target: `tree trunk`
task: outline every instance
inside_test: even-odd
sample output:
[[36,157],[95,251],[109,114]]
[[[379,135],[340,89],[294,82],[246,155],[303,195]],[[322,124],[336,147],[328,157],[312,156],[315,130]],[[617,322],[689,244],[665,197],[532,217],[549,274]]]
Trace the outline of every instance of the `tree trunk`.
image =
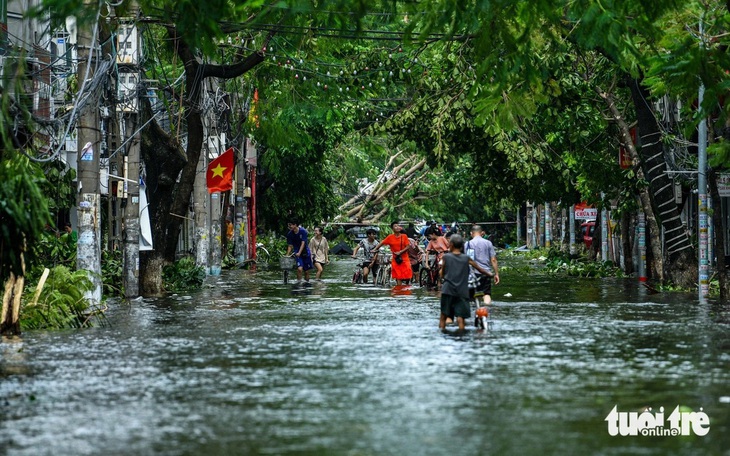
[[[697,259],[694,248],[690,241],[689,235],[680,218],[680,212],[677,206],[673,189],[673,183],[665,173],[667,169],[661,132],[654,113],[649,102],[650,94],[641,84],[640,79],[633,79],[630,84],[633,103],[635,108],[638,122],[637,128],[641,146],[640,153],[642,166],[652,194],[654,205],[657,209],[659,218],[664,229],[665,245],[668,261],[665,273],[667,278],[676,284],[685,287],[692,287],[697,285],[698,277]],[[653,246],[655,257],[658,249],[659,240],[654,238]]]
[[[595,261],[598,257],[598,253],[601,247],[602,231],[602,214],[601,205],[598,205],[597,210],[597,216],[595,222],[594,232],[592,236],[591,246],[589,250],[589,254],[588,256],[591,261]],[[606,261],[603,258],[602,261]]]
[[11,272],[9,277],[6,281],[3,295],[2,308],[0,315],[0,335],[8,336],[21,335],[19,320],[19,315],[21,299],[25,280],[24,275],[16,275]]
[[[645,181],[644,173],[640,165],[642,160],[632,140],[629,127],[615,103],[611,94],[605,92],[599,88],[595,88],[599,96],[605,100],[611,115],[619,128],[621,142],[631,156],[634,170],[639,181]],[[647,233],[653,232],[659,233],[658,223],[655,217],[652,205],[650,193],[644,186],[638,191],[642,210],[645,213]],[[647,251],[647,258],[653,257],[652,267],[657,273],[656,279],[663,283],[664,279],[664,267],[661,252],[661,247],[658,242],[651,243],[647,242],[647,246],[653,249],[651,252]],[[656,122],[654,119],[654,124],[656,127]],[[648,265],[646,269],[650,269]]]
[[151,297],[161,297],[165,295],[165,291],[162,285],[162,272],[164,267],[172,263],[165,258],[161,251],[154,250],[156,251],[145,252],[146,265],[145,272],[140,278],[140,288],[145,291],[144,296]]
[[[142,153],[145,163],[149,193],[149,207],[155,251],[140,255],[141,294],[145,296],[159,296],[162,292],[162,267],[174,262],[183,219],[188,215],[199,160],[204,140],[204,129],[200,110],[204,81],[211,77],[231,79],[242,75],[264,60],[263,52],[259,50],[233,65],[213,65],[200,63],[194,52],[176,34],[172,28],[167,31],[174,48],[185,67],[185,97],[184,116],[186,123],[187,144],[184,151],[177,139],[166,132],[154,122],[143,132]],[[147,103],[144,122],[152,117],[151,109]],[[273,34],[264,43],[265,48]]]
[[723,224],[724,215],[721,209],[722,207],[721,200],[717,184],[717,174],[711,166],[708,170],[708,184],[714,212],[712,217],[714,238],[714,250],[716,257],[716,267],[719,284],[720,300],[726,303],[730,298],[730,284],[728,280],[725,259],[725,244]]

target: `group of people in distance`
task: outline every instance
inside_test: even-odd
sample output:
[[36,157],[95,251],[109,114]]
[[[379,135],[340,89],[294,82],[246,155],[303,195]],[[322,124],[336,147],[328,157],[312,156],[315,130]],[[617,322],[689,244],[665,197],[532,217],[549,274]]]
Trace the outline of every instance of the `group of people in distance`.
[[[441,296],[441,312],[439,326],[442,330],[449,321],[456,321],[460,330],[464,329],[466,319],[470,317],[470,298],[482,296],[484,305],[490,304],[492,283],[498,284],[500,280],[495,248],[485,236],[481,225],[473,225],[470,230],[471,238],[467,242],[455,229],[446,240],[437,224],[433,221],[423,232],[429,241],[425,250],[437,252],[437,265],[442,283]],[[376,240],[377,232],[373,228],[366,230],[366,238],[359,241],[351,257],[356,258],[361,249],[364,259],[361,264],[364,282],[368,283],[368,275],[377,273],[377,254],[381,247],[388,246],[391,252],[391,274],[397,285],[402,285],[410,282],[421,261],[422,252],[418,245],[412,223],[405,231],[398,221],[390,224],[392,232],[381,241]],[[301,280],[303,272],[306,281],[309,281],[309,270],[316,268],[316,278],[321,279],[323,267],[329,263],[329,246],[320,226],[314,229],[315,236],[309,241],[307,230],[300,226],[297,220],[292,220],[288,223],[287,244],[287,256],[295,253],[297,264],[297,279]]]
[[321,227],[314,227],[314,237],[310,240],[306,229],[300,226],[298,220],[292,219],[287,224],[289,230],[286,236],[287,242],[287,249],[286,256],[291,256],[293,251],[296,258],[297,268],[297,280],[301,281],[303,273],[306,282],[310,282],[310,269],[316,269],[316,280],[322,279],[321,278],[325,265],[329,264],[329,245],[327,240],[323,235],[323,231]]
[[[456,320],[460,330],[464,329],[466,319],[470,317],[470,299],[481,296],[485,306],[491,304],[491,283],[498,284],[500,280],[495,248],[491,242],[484,237],[484,231],[480,225],[473,225],[470,231],[471,239],[465,242],[462,236],[455,231],[450,233],[448,241],[434,221],[424,229],[424,235],[429,241],[425,250],[436,252],[436,262],[443,285],[441,291],[441,312],[439,326],[443,329],[447,323]],[[389,246],[392,253],[391,268],[392,277],[399,286],[412,278],[414,270],[414,251],[416,268],[421,260],[421,252],[414,238],[407,236],[399,222],[392,222],[391,227],[393,232],[380,242],[376,241],[376,232],[373,228],[366,231],[367,237],[359,242],[352,256],[356,259],[359,249],[364,251],[364,260],[361,264],[365,283],[370,272],[375,273],[377,267],[376,254],[383,245]]]

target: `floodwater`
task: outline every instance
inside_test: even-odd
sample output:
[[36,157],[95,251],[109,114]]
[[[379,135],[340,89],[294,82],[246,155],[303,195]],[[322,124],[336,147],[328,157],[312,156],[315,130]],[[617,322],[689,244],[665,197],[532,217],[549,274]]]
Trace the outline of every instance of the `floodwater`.
[[[26,331],[21,339],[0,341],[0,455],[227,455],[270,454],[333,455],[507,455],[730,454],[730,312],[713,304],[699,305],[694,294],[649,294],[633,280],[556,278],[506,271],[493,293],[492,330],[481,333],[470,324],[464,334],[438,331],[439,296],[418,288],[386,289],[349,283],[354,262],[348,259],[335,261],[325,272],[325,280],[308,288],[283,284],[277,272],[224,271],[220,277],[208,277],[206,289],[188,296],[110,304],[109,327],[59,332]],[[707,414],[710,432],[703,436],[610,436],[605,418],[616,405],[619,412],[637,412],[648,406],[669,416],[677,405]]]

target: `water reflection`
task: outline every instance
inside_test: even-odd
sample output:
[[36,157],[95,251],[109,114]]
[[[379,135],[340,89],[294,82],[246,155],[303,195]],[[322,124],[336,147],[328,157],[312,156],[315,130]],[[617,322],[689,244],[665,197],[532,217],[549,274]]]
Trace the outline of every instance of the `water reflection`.
[[[201,293],[110,306],[110,328],[53,333],[27,332],[19,343],[0,342],[0,441],[6,454],[256,454],[261,453],[352,454],[721,454],[730,447],[729,338],[727,310],[713,305],[699,306],[692,295],[648,295],[629,280],[578,280],[505,273],[495,290],[491,331],[476,331],[471,320],[464,333],[438,331],[439,295],[409,286],[389,289],[349,283],[353,262],[333,261],[323,282],[284,285],[278,271],[229,271],[209,281]],[[704,409],[711,421],[711,433],[701,438],[647,438],[609,437],[604,419],[616,404],[622,410],[635,410],[648,405],[673,409],[678,404]]]

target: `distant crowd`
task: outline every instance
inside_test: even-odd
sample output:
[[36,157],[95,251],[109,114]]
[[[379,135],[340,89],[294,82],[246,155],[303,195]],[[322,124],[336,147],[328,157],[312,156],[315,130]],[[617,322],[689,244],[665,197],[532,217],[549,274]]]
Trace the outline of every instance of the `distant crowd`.
[[[441,226],[435,221],[429,221],[418,232],[412,222],[404,229],[399,222],[392,222],[390,226],[392,232],[379,242],[376,229],[367,229],[365,238],[360,240],[353,252],[352,258],[362,258],[359,264],[366,284],[370,275],[374,278],[383,261],[378,261],[379,255],[386,255],[385,263],[390,269],[390,275],[397,285],[408,285],[421,268],[428,268],[438,273],[438,283],[441,290],[441,316],[439,325],[442,329],[450,321],[457,321],[460,329],[464,329],[465,320],[471,316],[469,300],[482,295],[484,305],[491,304],[491,286],[500,282],[495,247],[485,236],[484,231],[480,225],[473,225],[469,231],[470,239],[466,241],[459,232],[459,226],[455,223],[449,227]],[[320,280],[325,267],[329,262],[329,246],[321,227],[314,227],[314,235],[310,240],[308,231],[300,225],[298,220],[292,219],[287,224],[289,230],[287,234],[287,256],[296,256],[297,280],[310,281],[310,270],[316,270],[316,279]],[[420,236],[422,243],[417,240]]]

